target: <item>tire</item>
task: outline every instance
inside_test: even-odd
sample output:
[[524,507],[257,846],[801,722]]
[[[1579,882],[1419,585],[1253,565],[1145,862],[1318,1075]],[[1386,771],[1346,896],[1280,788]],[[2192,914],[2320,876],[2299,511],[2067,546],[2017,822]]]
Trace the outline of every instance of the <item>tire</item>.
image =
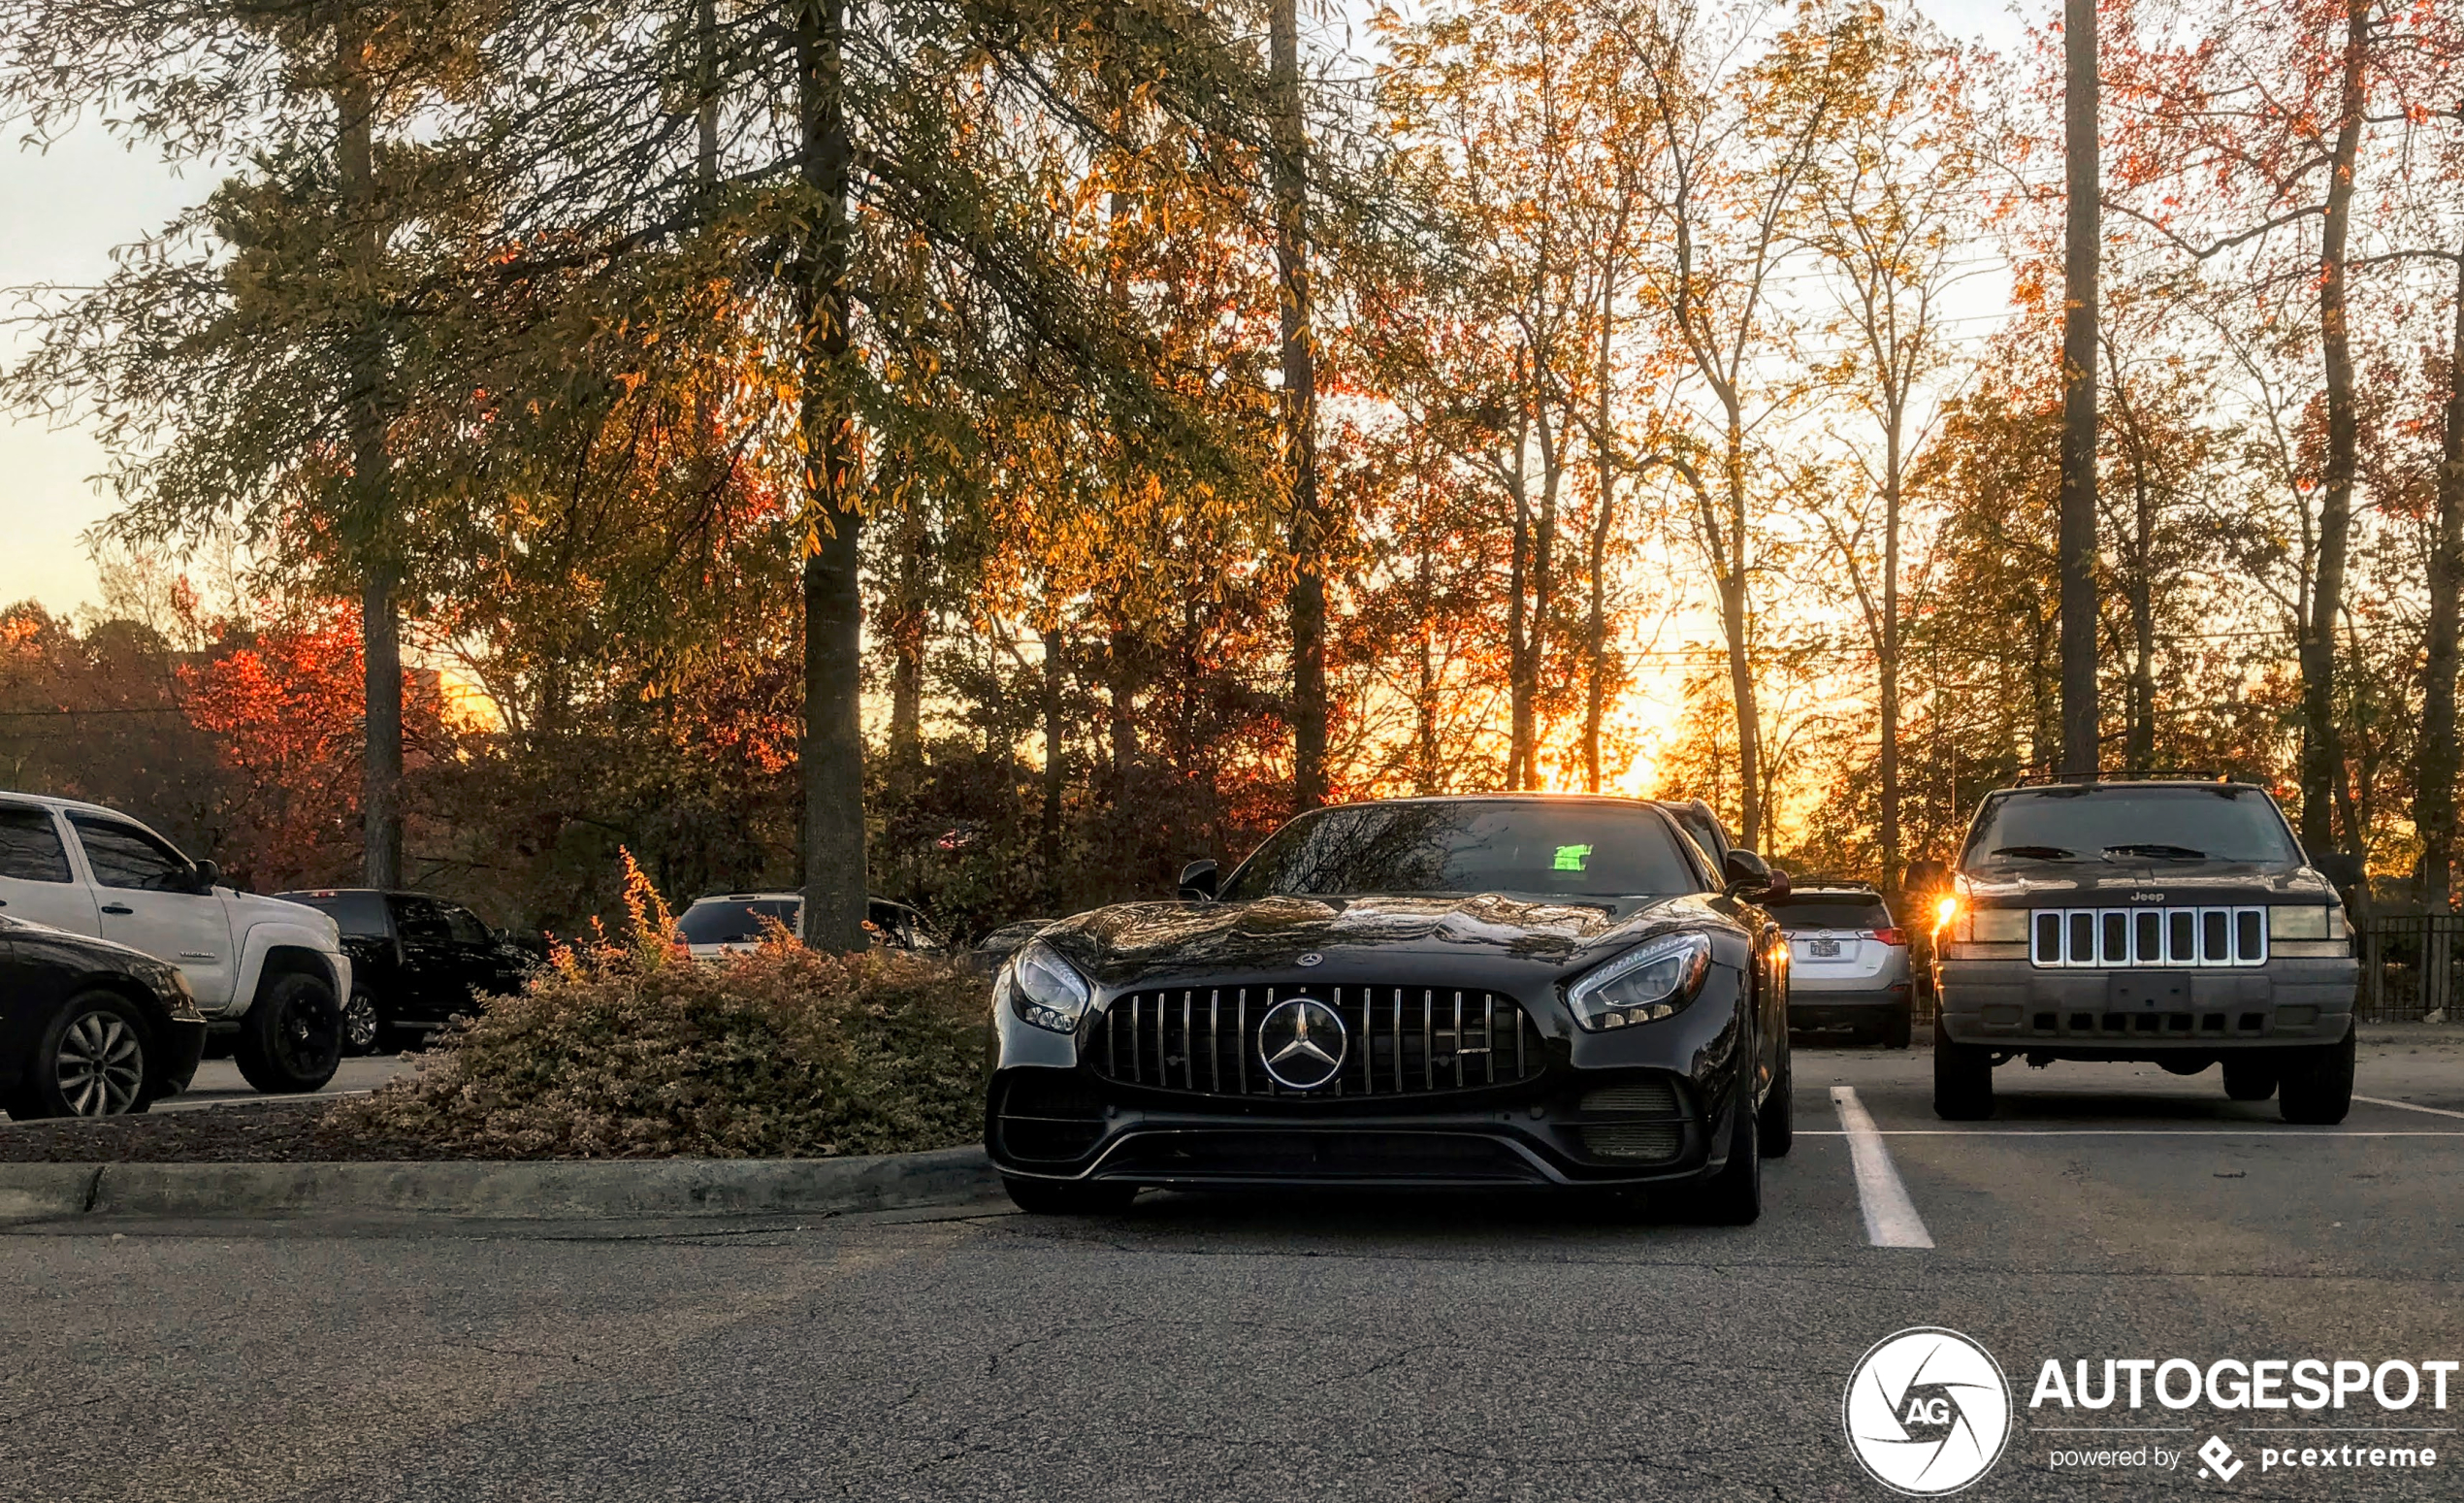
[[1719,1174],[1687,1193],[1681,1205],[1687,1220],[1709,1225],[1747,1225],[1758,1222],[1762,1207],[1760,1162],[1762,1157],[1758,1128],[1758,1112],[1746,1109],[1741,1101],[1733,1115],[1734,1125],[1728,1160]]
[[2223,1088],[2229,1098],[2240,1101],[2263,1101],[2273,1096],[2279,1087],[2278,1065],[2258,1051],[2240,1056],[2227,1055],[2222,1062]]
[[385,1053],[388,1031],[372,996],[363,988],[355,986],[341,1013],[342,1050],[346,1056],[362,1057]]
[[1884,1048],[1903,1050],[1912,1046],[1912,1007],[1895,1008],[1885,1023],[1882,1031],[1881,1043]]
[[1951,1041],[1944,1023],[1937,1017],[1934,1030],[1933,1103],[1937,1118],[1947,1121],[1970,1121],[1990,1118],[1994,1108],[1991,1051]]
[[1018,1209],[1030,1214],[1070,1216],[1110,1214],[1126,1210],[1138,1193],[1138,1186],[1106,1181],[1090,1182],[1058,1182],[1027,1179],[1004,1175],[1003,1184],[1008,1194]]
[[2350,1112],[2355,1069],[2355,1030],[2350,1023],[2342,1042],[2321,1049],[2301,1051],[2298,1060],[2286,1065],[2280,1080],[2280,1114],[2288,1125],[2330,1126],[2340,1124]]
[[1760,1154],[1764,1157],[1774,1159],[1786,1157],[1793,1145],[1793,1058],[1784,1052],[1781,1066],[1759,1113],[1757,1126]]
[[54,1015],[36,1039],[23,1079],[8,1102],[9,1114],[18,1120],[70,1117],[97,1118],[144,1112],[149,1104],[146,1052],[150,1038],[137,1008],[113,993],[97,991],[77,995]]
[[331,985],[322,978],[300,972],[284,972],[264,983],[236,1034],[234,1058],[243,1078],[253,1088],[266,1095],[313,1093],[329,1083],[339,1066],[342,1044],[340,1014]]

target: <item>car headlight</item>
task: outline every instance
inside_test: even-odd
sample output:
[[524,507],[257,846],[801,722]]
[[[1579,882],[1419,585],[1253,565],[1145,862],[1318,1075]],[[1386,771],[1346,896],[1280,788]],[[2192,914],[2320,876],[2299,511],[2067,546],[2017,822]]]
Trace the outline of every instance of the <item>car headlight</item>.
[[2330,938],[2328,909],[2322,904],[2288,905],[2281,904],[2268,908],[2268,937],[2273,940],[2322,940]]
[[1692,1001],[1710,964],[1711,947],[1706,935],[1683,932],[1651,940],[1585,974],[1569,989],[1569,1000],[1577,1023],[1587,1030],[1600,1030],[1670,1017]]
[[1025,946],[1010,961],[1000,984],[1016,1016],[1028,1024],[1060,1033],[1073,1032],[1092,1000],[1091,985],[1051,946],[1038,939]]
[[1956,927],[1954,938],[1982,943],[2024,943],[2027,938],[2028,909],[1985,907],[1964,909]]

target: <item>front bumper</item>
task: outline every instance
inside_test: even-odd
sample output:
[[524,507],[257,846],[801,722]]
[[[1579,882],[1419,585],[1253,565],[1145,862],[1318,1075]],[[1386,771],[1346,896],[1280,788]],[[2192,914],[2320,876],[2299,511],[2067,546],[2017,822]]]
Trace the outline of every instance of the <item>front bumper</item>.
[[2359,966],[2351,958],[2278,958],[2251,968],[2048,968],[2021,960],[1941,959],[1934,970],[1943,1029],[1953,1042],[2056,1057],[2123,1059],[2231,1049],[2314,1047],[2340,1040],[2351,1026]]
[[1155,1089],[1099,1071],[1091,1025],[1073,1037],[1038,1029],[996,1007],[985,1142],[995,1167],[1014,1177],[1198,1189],[1329,1185],[1382,1188],[1564,1189],[1683,1185],[1725,1168],[1734,1112],[1752,1100],[1736,973],[1716,965],[1702,995],[1688,1009],[1660,1022],[1592,1034],[1574,1029],[1557,1008],[1526,1008],[1542,1036],[1543,1068],[1512,1084],[1400,1095],[1248,1095]]

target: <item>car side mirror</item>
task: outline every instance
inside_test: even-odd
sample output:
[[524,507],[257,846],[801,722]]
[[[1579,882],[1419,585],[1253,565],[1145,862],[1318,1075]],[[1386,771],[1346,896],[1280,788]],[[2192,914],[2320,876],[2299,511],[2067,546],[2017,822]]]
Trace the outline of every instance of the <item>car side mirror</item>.
[[222,880],[222,873],[218,862],[210,859],[195,862],[194,872],[198,892],[202,895],[211,893]]
[[1220,879],[1217,862],[1202,859],[1188,863],[1180,874],[1178,897],[1184,901],[1214,901],[1218,894]]
[[1785,893],[1785,878],[1777,874],[1765,859],[1750,849],[1733,848],[1726,855],[1723,865],[1725,891],[1731,896],[1759,896],[1771,893],[1776,879],[1779,892]]

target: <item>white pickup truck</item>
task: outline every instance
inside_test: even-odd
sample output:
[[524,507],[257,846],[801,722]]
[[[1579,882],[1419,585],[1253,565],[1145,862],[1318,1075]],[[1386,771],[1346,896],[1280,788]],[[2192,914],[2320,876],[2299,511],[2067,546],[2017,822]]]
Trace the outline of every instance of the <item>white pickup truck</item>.
[[219,883],[216,864],[193,861],[146,827],[108,808],[79,801],[0,791],[0,913],[125,944],[180,968],[214,1036],[224,1037],[247,1083],[265,1093],[315,1092],[326,1084],[338,1068],[341,1040],[338,998],[349,995],[350,969],[333,918],[304,905],[237,892]]

